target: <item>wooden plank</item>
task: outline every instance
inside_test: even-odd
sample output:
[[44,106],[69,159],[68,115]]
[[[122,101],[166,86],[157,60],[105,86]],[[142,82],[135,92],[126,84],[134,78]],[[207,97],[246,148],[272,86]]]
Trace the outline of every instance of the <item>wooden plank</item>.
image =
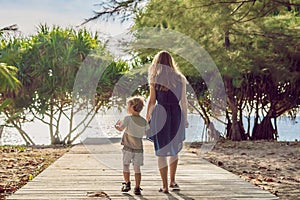
[[[241,179],[237,176],[206,161],[200,158],[186,150],[180,154],[177,176],[177,180],[181,187],[181,192],[171,192],[169,195],[158,192],[158,189],[161,185],[160,176],[157,167],[157,161],[154,155],[152,143],[145,141],[145,166],[142,167],[142,181],[141,186],[143,189],[142,196],[135,196],[131,190],[128,194],[122,194],[120,191],[122,181],[123,183],[120,145],[116,139],[112,142],[98,140],[99,144],[95,142],[87,145],[76,145],[71,150],[36,177],[15,193],[6,199],[26,200],[45,199],[95,199],[87,196],[87,192],[103,191],[109,195],[111,199],[177,199],[175,200],[183,199],[187,200],[194,199],[245,199],[249,200],[262,199],[278,199],[277,197]],[[132,183],[132,187],[134,187],[134,177],[132,173],[131,177]]]

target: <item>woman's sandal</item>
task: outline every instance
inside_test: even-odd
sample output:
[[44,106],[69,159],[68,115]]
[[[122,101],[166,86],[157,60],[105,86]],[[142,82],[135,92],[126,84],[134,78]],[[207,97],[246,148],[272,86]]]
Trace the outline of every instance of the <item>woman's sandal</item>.
[[168,190],[161,188],[159,188],[159,192],[165,193],[168,194],[169,193]]
[[176,183],[174,184],[173,184],[169,186],[172,190],[173,191],[179,191],[180,189],[179,185]]

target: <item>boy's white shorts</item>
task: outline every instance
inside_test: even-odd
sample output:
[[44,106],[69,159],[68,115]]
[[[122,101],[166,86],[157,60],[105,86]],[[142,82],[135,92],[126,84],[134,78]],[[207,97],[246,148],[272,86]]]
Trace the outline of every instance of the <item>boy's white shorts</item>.
[[126,165],[130,165],[131,162],[134,166],[142,166],[144,164],[143,161],[144,159],[143,152],[134,152],[122,149],[123,157],[123,164]]

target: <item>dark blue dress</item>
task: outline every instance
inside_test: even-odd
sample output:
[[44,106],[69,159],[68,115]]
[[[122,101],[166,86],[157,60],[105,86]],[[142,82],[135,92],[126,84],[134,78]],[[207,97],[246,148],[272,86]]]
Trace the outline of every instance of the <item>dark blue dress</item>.
[[179,104],[182,94],[182,82],[177,82],[176,87],[172,87],[166,91],[158,88],[160,87],[156,87],[156,98],[157,102],[151,116],[150,125],[150,129],[147,134],[148,138],[154,142],[155,151],[157,156],[173,156],[177,155],[182,148],[183,142],[185,139],[185,121],[184,116]]

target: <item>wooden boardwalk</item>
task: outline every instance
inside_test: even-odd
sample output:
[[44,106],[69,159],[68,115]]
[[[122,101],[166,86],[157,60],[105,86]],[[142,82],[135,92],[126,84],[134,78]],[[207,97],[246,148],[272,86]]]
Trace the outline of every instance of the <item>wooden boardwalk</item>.
[[[181,151],[177,174],[177,181],[181,187],[181,191],[168,194],[157,192],[161,184],[159,173],[157,169],[156,158],[154,155],[152,145],[149,141],[145,141],[145,164],[142,168],[142,181],[141,186],[143,189],[142,196],[138,196],[134,195],[132,190],[126,194],[122,194],[120,191],[122,181],[121,146],[118,141],[105,139],[101,140],[88,140],[85,144],[75,146],[67,153],[27,184],[7,199],[25,200],[36,200],[51,199],[55,200],[62,199],[127,199],[132,200],[136,199],[149,200],[153,199],[158,200],[164,199],[173,200],[212,199],[214,200],[223,199],[261,200],[278,199],[277,197],[241,179],[237,176],[210,163],[185,150]],[[87,194],[91,192],[100,192],[102,191],[110,197],[89,197]],[[134,187],[134,177],[131,175],[132,187]]]

